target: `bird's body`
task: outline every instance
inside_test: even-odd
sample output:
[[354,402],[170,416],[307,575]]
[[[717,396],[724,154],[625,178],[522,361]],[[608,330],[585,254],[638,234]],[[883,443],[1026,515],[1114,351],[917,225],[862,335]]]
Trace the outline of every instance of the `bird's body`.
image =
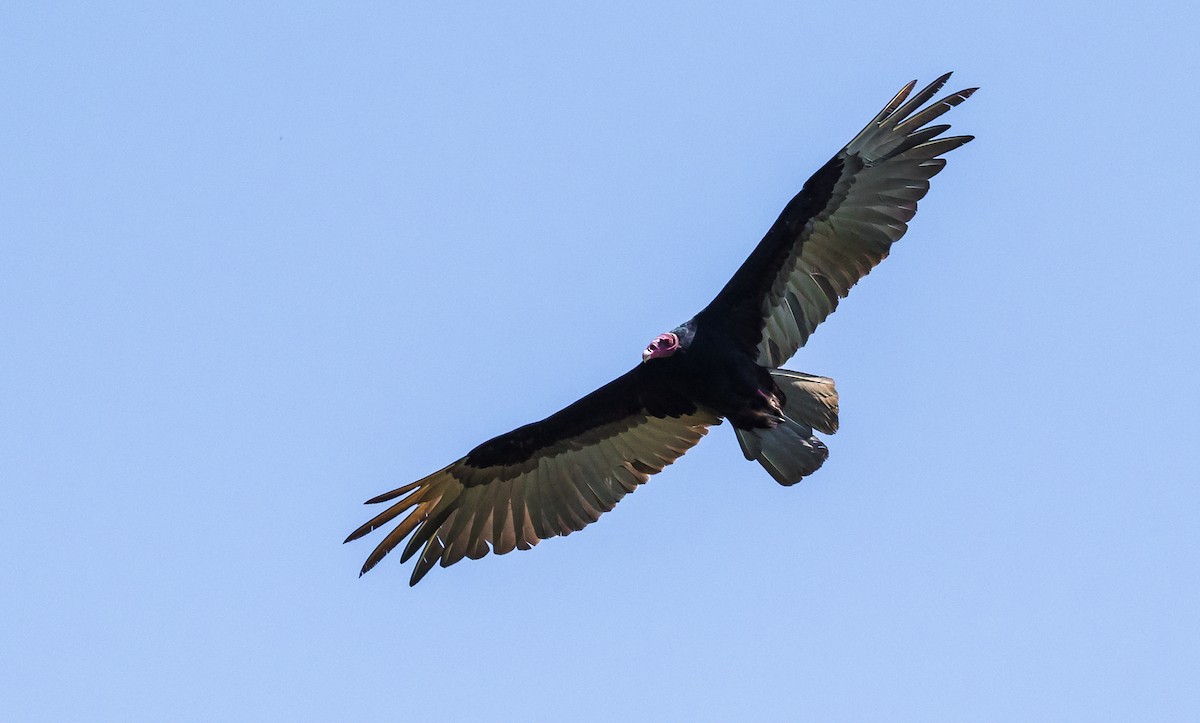
[[837,429],[837,395],[831,379],[777,368],[797,351],[855,283],[888,254],[891,245],[903,235],[933,177],[946,163],[940,156],[972,139],[968,136],[938,138],[950,126],[926,124],[970,96],[974,89],[958,92],[922,108],[943,85],[949,73],[905,102],[916,81],[903,88],[861,133],[810,178],[725,287],[693,319],[653,340],[634,369],[551,416],[485,442],[435,474],[368,501],[395,503],[350,535],[348,541],[403,516],[367,559],[363,574],[408,537],[401,560],[419,555],[410,583],[414,584],[435,565],[533,547],[539,540],[580,530],[699,441],[709,427],[728,419],[747,459],[758,461],[779,484],[792,485],[821,466],[829,452],[813,431],[832,435]]
[[740,429],[771,428],[778,422],[770,408],[772,400],[779,396],[778,388],[771,378],[768,369],[758,364],[750,353],[737,344],[734,336],[715,319],[696,318],[688,322],[696,328],[694,339],[688,348],[654,365],[672,366],[670,373],[685,383],[684,393]]

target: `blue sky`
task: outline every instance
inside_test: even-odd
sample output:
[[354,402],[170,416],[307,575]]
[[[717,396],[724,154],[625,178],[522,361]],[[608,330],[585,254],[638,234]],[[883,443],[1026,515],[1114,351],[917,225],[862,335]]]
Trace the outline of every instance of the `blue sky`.
[[[1197,435],[1196,122],[1194,11],[1185,6],[1077,2],[910,7],[893,3],[568,4],[178,4],[174,7],[7,3],[0,13],[0,472],[6,492],[0,510],[0,717],[17,720],[669,719],[950,720],[1196,719],[1200,694],[1200,543]],[[339,544],[368,514],[360,501],[441,467],[486,438],[546,415],[632,366],[648,339],[692,316],[717,292],[799,186],[910,78],[957,71],[950,87],[983,86],[947,119],[978,140],[953,154],[905,238],[788,366],[838,379],[843,424],[822,471],[788,490],[742,458],[727,425],[584,532],[519,553],[435,571],[414,590],[394,559],[356,578],[371,543]]]

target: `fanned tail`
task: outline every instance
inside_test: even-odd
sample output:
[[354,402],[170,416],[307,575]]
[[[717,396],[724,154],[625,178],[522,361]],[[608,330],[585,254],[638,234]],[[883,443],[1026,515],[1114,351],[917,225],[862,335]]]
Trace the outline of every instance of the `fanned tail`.
[[826,434],[834,434],[838,426],[838,398],[833,379],[780,369],[772,369],[770,374],[786,398],[783,408],[784,422],[771,429],[735,429],[739,443],[746,458],[760,463],[776,481],[785,486],[791,486],[818,469],[828,457],[828,449],[814,434],[814,429]]

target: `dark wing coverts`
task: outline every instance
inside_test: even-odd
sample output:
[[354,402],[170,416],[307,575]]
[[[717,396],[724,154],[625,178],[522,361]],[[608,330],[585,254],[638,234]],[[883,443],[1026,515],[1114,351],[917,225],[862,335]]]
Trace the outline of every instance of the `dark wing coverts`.
[[954,93],[920,110],[950,78],[949,72],[905,102],[916,81],[907,84],[846,147],[809,179],[728,284],[698,317],[720,317],[746,348],[756,351],[759,365],[778,368],[798,350],[854,284],[888,255],[891,244],[903,236],[920,200],[929,191],[929,180],[946,165],[940,156],[972,140],[972,136],[939,137],[949,125],[925,125],[972,95],[974,88]]
[[367,504],[399,500],[351,534],[346,541],[356,539],[401,516],[406,515],[369,556],[361,570],[364,574],[411,534],[401,556],[404,562],[420,551],[409,585],[414,585],[436,564],[446,567],[466,557],[477,559],[493,551],[497,554],[531,548],[541,540],[579,530],[613,508],[620,499],[695,445],[720,419],[674,391],[666,381],[657,378],[659,366],[643,364],[546,419],[485,442],[463,458],[428,477],[369,500]]

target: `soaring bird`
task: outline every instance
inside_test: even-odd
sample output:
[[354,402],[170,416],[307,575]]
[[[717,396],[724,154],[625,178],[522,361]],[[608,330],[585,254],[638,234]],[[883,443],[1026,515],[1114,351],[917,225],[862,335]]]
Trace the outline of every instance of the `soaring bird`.
[[838,428],[838,398],[832,379],[778,368],[792,356],[856,283],[889,254],[891,245],[903,236],[934,176],[945,167],[943,155],[970,141],[972,136],[943,136],[949,125],[928,125],[977,90],[961,90],[929,104],[951,75],[947,73],[909,99],[917,81],[906,84],[868,124],[806,182],[724,288],[695,317],[650,341],[636,367],[555,414],[482,443],[460,459],[422,479],[368,500],[367,504],[393,503],[348,536],[347,543],[400,518],[368,557],[359,574],[365,574],[406,538],[400,561],[417,558],[409,583],[414,586],[438,563],[444,568],[463,559],[530,549],[540,541],[582,529],[697,443],[711,426],[730,421],[746,459],[758,462],[781,485],[790,486],[819,469],[829,452],[813,431],[832,435]]

